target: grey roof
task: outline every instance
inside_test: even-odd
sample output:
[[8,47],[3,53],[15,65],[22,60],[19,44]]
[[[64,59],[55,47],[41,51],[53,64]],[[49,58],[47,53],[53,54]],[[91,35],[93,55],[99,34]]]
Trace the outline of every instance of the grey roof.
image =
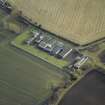
[[36,37],[41,34],[39,31],[35,30],[33,30],[32,33],[34,36],[35,37]]
[[44,38],[46,36],[43,35],[39,35],[35,40],[36,43],[40,43]]
[[60,56],[63,58],[64,58],[73,50],[67,47],[65,47],[64,46],[63,51],[60,52],[59,55]]
[[50,52],[51,50],[52,52],[54,45],[55,47],[56,40],[55,40],[51,38],[47,38],[46,40],[40,41],[42,42],[38,45],[39,47],[44,49],[45,50]]
[[62,42],[58,41],[57,41],[52,51],[52,54],[56,55],[57,54],[61,51],[62,48],[63,50],[64,44]]
[[84,57],[80,57],[82,58],[74,64],[74,67],[80,68],[88,59],[88,57],[86,56],[82,56]]
[[44,35],[43,42],[46,43],[48,43],[52,38],[53,37],[47,36],[45,33]]

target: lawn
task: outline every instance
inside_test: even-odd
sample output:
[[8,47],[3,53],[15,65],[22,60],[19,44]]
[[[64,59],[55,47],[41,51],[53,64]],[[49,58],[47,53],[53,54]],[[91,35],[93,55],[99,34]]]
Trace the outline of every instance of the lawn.
[[60,68],[62,68],[68,64],[68,62],[64,60],[58,59],[53,56],[52,56],[45,52],[39,49],[32,46],[31,46],[24,44],[24,41],[28,39],[30,36],[30,31],[27,31],[25,32],[19,36],[13,41],[12,40],[12,45],[13,45],[31,54],[34,56],[36,56],[42,59],[47,62],[52,64]]
[[16,49],[10,45],[11,40],[13,40],[16,36],[15,34],[7,30],[0,30],[0,70],[0,105],[37,105],[43,101],[50,95],[51,91],[51,87],[59,85],[60,82],[62,82],[63,75],[60,73],[57,72],[61,70],[59,70],[53,66],[48,64],[48,63],[42,61],[34,57],[28,56],[28,54],[24,52],[24,53],[20,50]]
[[105,1],[103,0],[61,0],[63,1],[59,0],[30,0],[30,3],[29,0],[8,0],[15,8],[21,11],[22,11],[22,15],[28,17],[33,23],[37,22],[37,23],[42,25],[42,29],[43,28],[54,33],[59,36],[76,43],[82,45],[92,42],[105,37],[105,13],[104,15],[105,9]]

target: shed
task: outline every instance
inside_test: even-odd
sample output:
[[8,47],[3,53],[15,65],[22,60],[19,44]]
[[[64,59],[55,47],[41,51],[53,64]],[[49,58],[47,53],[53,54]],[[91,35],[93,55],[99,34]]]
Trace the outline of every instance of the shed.
[[62,59],[66,58],[72,51],[74,49],[67,48],[69,47],[64,47],[62,51],[58,54],[58,57]]
[[78,68],[77,69],[81,67],[88,59],[88,57],[87,56],[83,56],[83,58],[82,56],[80,60],[79,60],[74,64],[74,68]]
[[57,41],[51,53],[51,55],[56,55],[62,51],[64,46],[64,44],[62,42],[58,41]]
[[44,35],[40,35],[35,39],[34,43],[35,42],[38,44],[43,40],[45,36]]
[[50,37],[45,37],[47,38],[42,40],[44,41],[40,41],[42,42],[38,45],[38,47],[43,49],[44,51],[51,52],[53,49],[56,42],[56,40],[55,40]]

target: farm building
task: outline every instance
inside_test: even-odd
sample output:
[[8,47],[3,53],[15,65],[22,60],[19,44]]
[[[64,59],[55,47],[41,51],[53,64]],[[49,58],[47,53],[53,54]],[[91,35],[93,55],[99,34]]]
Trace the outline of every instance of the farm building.
[[12,7],[9,3],[10,2],[6,2],[9,0],[0,0],[0,4],[2,8],[3,7],[6,11],[11,12],[13,8]]
[[38,36],[34,41],[34,42],[38,44],[43,40],[45,36],[41,34],[41,35]]
[[32,31],[32,34],[33,36],[27,40],[26,41],[27,44],[29,45],[34,44],[32,43],[36,40],[34,39],[38,39],[37,38],[40,34],[40,33],[36,31]]
[[57,40],[56,45],[53,49],[50,54],[52,55],[56,55],[60,53],[63,49],[64,45],[62,42],[58,41]]
[[39,43],[38,47],[44,50],[44,51],[51,52],[54,46],[54,44],[57,42],[55,40],[48,36],[44,36],[46,37]]
[[44,37],[42,41],[41,40],[40,45],[41,43],[45,43],[45,44],[49,43],[52,39],[51,37],[45,34],[42,34]]
[[58,54],[58,57],[63,59],[67,57],[72,51],[74,49],[67,48],[69,47],[64,47],[62,51]]
[[74,69],[75,68],[79,69],[88,59],[88,57],[87,56],[83,56],[82,58],[81,56],[81,59],[77,61],[74,65]]
[[51,55],[57,55],[62,49],[63,51],[63,47],[65,45],[61,42],[57,40],[56,40],[49,36],[45,36],[43,40],[39,43],[38,47],[44,50],[45,51],[49,52]]
[[40,32],[36,30],[32,30],[32,33],[34,37],[38,37],[36,36],[40,35]]
[[25,17],[28,17],[32,23],[38,22],[37,23],[42,25],[42,28],[47,30],[55,34],[68,40],[76,43],[80,45],[84,45],[105,37],[105,0],[8,0],[9,3],[13,6],[20,11],[22,11],[22,15]]
[[[35,29],[37,30],[32,30],[31,33],[31,38],[28,38],[28,40],[26,40],[26,43],[29,45],[34,45],[43,50],[47,52],[52,55],[56,55],[62,51],[64,46],[64,43],[60,41],[52,36],[51,36],[47,33],[43,31],[38,29],[39,30]],[[36,46],[35,44],[36,42]]]
[[7,0],[0,0],[0,4],[2,4],[2,5],[6,3]]

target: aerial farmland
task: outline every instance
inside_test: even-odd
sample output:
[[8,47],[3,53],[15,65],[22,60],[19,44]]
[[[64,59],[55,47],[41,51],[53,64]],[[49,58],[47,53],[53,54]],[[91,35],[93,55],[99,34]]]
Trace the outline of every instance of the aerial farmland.
[[105,105],[105,43],[105,0],[0,0],[0,105]]
[[33,23],[37,22],[37,23],[42,25],[42,29],[43,28],[55,34],[68,40],[78,44],[81,45],[87,44],[105,37],[105,13],[104,15],[105,9],[105,1],[101,0],[51,0],[29,0],[8,0],[12,5],[22,12],[22,14],[32,20]]

